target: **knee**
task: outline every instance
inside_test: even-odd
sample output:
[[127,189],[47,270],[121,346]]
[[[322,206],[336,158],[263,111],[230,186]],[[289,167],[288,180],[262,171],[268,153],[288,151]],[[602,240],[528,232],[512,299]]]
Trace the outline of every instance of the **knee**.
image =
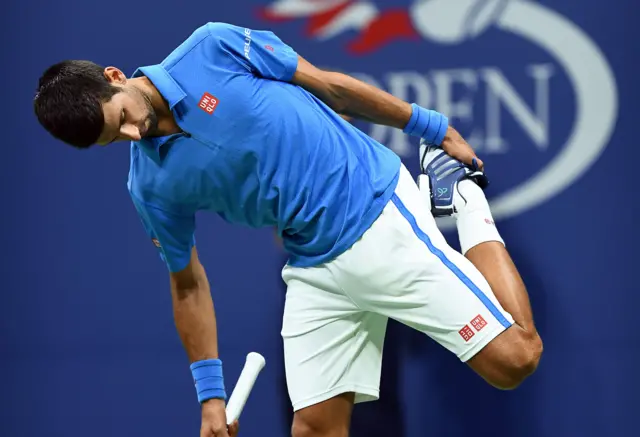
[[348,426],[344,427],[326,418],[314,417],[309,417],[302,414],[295,414],[292,427],[292,437],[348,437]]
[[314,428],[308,423],[302,420],[295,418],[293,422],[292,429],[292,437],[309,437],[314,436]]
[[531,375],[536,371],[543,351],[543,346],[542,341],[538,334],[524,334],[522,339],[509,348],[506,354],[501,381],[497,384],[498,388],[505,390],[512,390],[516,388]]

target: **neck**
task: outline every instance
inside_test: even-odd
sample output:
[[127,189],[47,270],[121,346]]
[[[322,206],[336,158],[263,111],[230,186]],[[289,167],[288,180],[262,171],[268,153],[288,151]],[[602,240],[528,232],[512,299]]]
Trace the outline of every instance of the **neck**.
[[181,132],[180,128],[177,124],[167,102],[150,80],[147,77],[143,76],[142,77],[131,79],[139,89],[149,97],[152,107],[156,114],[158,121],[157,135],[163,136]]

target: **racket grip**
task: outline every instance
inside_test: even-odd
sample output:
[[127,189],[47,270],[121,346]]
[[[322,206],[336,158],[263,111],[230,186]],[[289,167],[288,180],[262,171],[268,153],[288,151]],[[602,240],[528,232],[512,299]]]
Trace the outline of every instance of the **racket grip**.
[[263,356],[256,352],[252,352],[247,355],[244,367],[236,384],[227,404],[226,409],[227,424],[229,425],[239,418],[242,411],[248,399],[250,393],[259,374],[264,367],[266,362]]

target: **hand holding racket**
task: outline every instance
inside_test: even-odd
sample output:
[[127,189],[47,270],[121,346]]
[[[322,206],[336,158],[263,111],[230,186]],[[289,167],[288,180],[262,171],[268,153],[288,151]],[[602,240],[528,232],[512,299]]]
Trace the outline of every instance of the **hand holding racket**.
[[233,391],[225,410],[225,405],[223,400],[212,399],[202,404],[202,423],[200,437],[234,437],[238,434],[239,428],[238,420],[259,373],[263,368],[265,364],[265,359],[259,354],[255,352],[251,352],[247,356],[244,367]]
[[224,400],[219,399],[210,399],[202,404],[202,422],[201,426],[200,437],[235,437],[238,432],[238,421],[236,421],[230,425],[227,425]]

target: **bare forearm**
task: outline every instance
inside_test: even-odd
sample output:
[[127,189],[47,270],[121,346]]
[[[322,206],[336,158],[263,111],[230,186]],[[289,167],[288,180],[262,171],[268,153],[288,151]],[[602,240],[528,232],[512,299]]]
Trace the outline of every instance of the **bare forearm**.
[[412,109],[410,104],[384,91],[352,77],[339,73],[331,73],[332,90],[329,103],[336,110],[342,114],[370,122],[402,129],[406,126],[412,115]]
[[172,291],[174,318],[176,327],[184,347],[191,362],[207,359],[218,358],[217,331],[215,312],[208,281],[204,273],[188,288],[180,288],[172,283]]
[[448,124],[448,119],[442,114],[404,101],[387,92],[345,74],[320,70],[300,56],[296,71],[292,79],[293,83],[307,90],[321,100],[339,114],[378,124],[397,128],[412,136],[421,137],[427,144],[439,146],[451,130]]

